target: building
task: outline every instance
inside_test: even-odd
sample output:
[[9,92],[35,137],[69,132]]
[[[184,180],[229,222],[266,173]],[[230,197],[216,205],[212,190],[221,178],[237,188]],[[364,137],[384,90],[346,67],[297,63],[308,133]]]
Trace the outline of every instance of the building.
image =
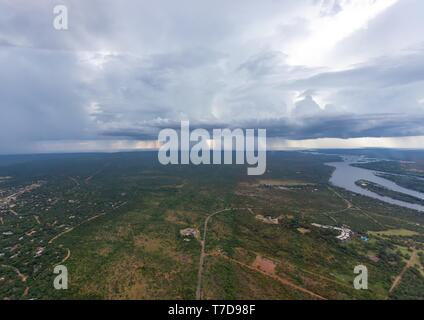
[[193,228],[188,228],[180,230],[180,235],[184,237],[192,237],[196,238],[199,234],[199,231],[197,229]]

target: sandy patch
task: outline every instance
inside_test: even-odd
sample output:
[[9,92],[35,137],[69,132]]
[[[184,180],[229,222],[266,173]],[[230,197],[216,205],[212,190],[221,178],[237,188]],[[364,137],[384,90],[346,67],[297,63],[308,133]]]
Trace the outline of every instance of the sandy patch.
[[300,233],[304,235],[305,234],[309,233],[311,231],[309,229],[303,228],[297,228],[297,229]]
[[109,255],[112,251],[113,250],[109,247],[101,247],[103,248],[99,248],[97,251],[99,255],[104,257]]

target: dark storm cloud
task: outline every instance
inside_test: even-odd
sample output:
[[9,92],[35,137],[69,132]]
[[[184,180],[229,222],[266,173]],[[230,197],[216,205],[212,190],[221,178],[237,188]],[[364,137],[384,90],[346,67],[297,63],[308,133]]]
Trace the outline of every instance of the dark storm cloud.
[[424,129],[422,125],[424,120],[424,116],[401,116],[398,114],[379,114],[377,115],[363,115],[339,116],[317,117],[306,118],[300,123],[296,124],[284,123],[284,121],[272,121],[266,124],[268,129],[267,134],[271,137],[287,137],[291,139],[331,138],[344,138],[342,139],[361,137],[391,137],[395,136],[400,137],[405,136],[424,135]]
[[[212,130],[218,128],[226,128],[233,129],[237,128],[250,129],[267,128],[267,137],[274,138],[282,137],[294,140],[324,138],[340,138],[344,139],[362,137],[398,137],[424,135],[424,128],[422,124],[424,121],[424,115],[375,114],[367,115],[337,115],[327,116],[323,115],[311,117],[304,117],[301,121],[295,122],[287,118],[275,119],[264,119],[230,124],[222,122],[214,123],[190,122],[190,129],[192,130],[200,128],[208,130],[212,135]],[[140,129],[113,131],[102,132],[105,137],[117,137],[122,138],[147,140],[156,139],[158,133],[161,129],[170,128],[178,131],[180,128],[180,123],[176,121],[153,126],[146,126]]]
[[17,151],[27,143],[47,139],[59,139],[80,138],[88,132],[83,133],[85,129],[86,117],[83,107],[84,103],[83,89],[79,87],[78,77],[74,72],[77,68],[68,69],[71,65],[75,66],[75,61],[73,57],[66,54],[49,55],[41,51],[34,51],[29,54],[18,49],[11,49],[0,53],[0,58],[2,62],[0,77],[0,91],[2,116],[0,118],[0,126],[1,130],[0,145],[3,149]]

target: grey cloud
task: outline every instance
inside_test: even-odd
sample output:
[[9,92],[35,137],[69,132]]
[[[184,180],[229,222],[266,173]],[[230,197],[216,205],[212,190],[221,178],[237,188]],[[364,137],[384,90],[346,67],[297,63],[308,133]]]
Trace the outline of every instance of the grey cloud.
[[424,81],[424,50],[417,53],[405,55],[399,57],[391,58],[380,57],[367,65],[363,65],[355,66],[348,70],[320,73],[309,78],[297,80],[292,85],[296,87],[312,86],[316,88],[322,88],[329,87],[333,88],[344,87],[359,87],[363,86],[372,87],[387,87],[399,85],[405,85],[410,83]]
[[[342,69],[330,65],[314,67],[289,64],[286,48],[309,36],[308,13],[316,10],[318,17],[332,18],[342,10],[337,0],[267,1],[226,1],[210,2],[189,0],[148,2],[144,1],[61,1],[69,7],[70,30],[60,33],[52,28],[52,1],[3,0],[0,4],[0,105],[2,113],[0,120],[0,149],[2,153],[29,150],[34,142],[48,140],[56,141],[112,138],[153,139],[161,127],[177,127],[180,120],[189,119],[195,127],[220,127],[267,128],[270,135],[296,139],[323,137],[398,136],[423,134],[424,94],[424,52],[422,35],[410,35],[413,23],[418,31],[424,27],[422,12],[412,12],[413,4],[421,9],[421,1],[411,0],[406,4],[398,4],[371,22],[368,29],[358,31],[366,41],[362,43],[355,34],[339,43],[331,54],[342,53],[343,57],[360,57],[361,63]],[[377,39],[379,35],[384,38],[391,17],[408,34],[406,42],[398,33],[389,50]],[[362,55],[376,41],[379,47],[372,51],[377,57]],[[395,10],[413,14],[412,22],[398,20],[403,15]],[[403,45],[396,47],[395,40]]]
[[340,4],[340,0],[315,0],[316,5],[320,6],[321,7],[321,11],[320,12],[322,16],[334,15],[342,11],[342,8]]
[[[190,130],[201,128],[208,130],[211,134],[213,129],[220,128],[228,128],[233,129],[237,128],[248,129],[253,129],[266,128],[268,138],[279,137],[296,140],[305,139],[328,138],[341,138],[345,139],[349,138],[366,137],[396,137],[424,135],[424,128],[422,124],[424,120],[424,115],[375,114],[361,115],[327,115],[324,113],[311,116],[304,116],[301,121],[295,121],[289,118],[269,119],[265,119],[249,121],[242,121],[230,124],[224,122],[208,123],[199,121],[190,123]],[[144,139],[149,140],[156,139],[159,131],[166,128],[171,128],[177,130],[181,129],[179,121],[168,121],[164,123],[153,125],[146,125],[141,129],[124,129],[120,130],[103,132],[103,136],[136,139]]]
[[295,105],[295,108],[294,113],[296,117],[300,117],[311,116],[313,115],[321,112],[321,108],[320,107],[316,102],[311,95],[305,95],[302,100],[298,101]]

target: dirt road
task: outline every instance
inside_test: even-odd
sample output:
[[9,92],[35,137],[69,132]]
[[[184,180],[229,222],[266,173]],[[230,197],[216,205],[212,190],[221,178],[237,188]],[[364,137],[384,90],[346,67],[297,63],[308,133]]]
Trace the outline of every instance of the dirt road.
[[65,249],[67,250],[67,254],[66,255],[59,264],[60,265],[67,261],[70,257],[71,256],[71,252],[69,248]]
[[396,276],[391,287],[389,291],[389,295],[391,293],[397,288],[401,281],[403,276],[408,269],[415,265],[416,262],[418,257],[416,249],[413,249],[413,251],[410,258],[398,276]]
[[307,294],[317,299],[321,300],[325,300],[327,299],[309,290],[299,286],[295,284],[289,280],[276,275],[264,271],[256,267],[246,264],[234,259],[224,255],[220,254],[221,255],[216,255],[218,256],[225,259],[244,267],[256,272],[260,273],[277,281],[286,286],[288,286],[296,290]]
[[77,225],[66,230],[60,233],[47,242],[50,244],[52,243],[59,238],[65,234],[70,232],[75,229],[75,228],[80,226],[84,224],[97,218],[105,215],[107,213],[103,213],[94,216],[82,222]]
[[13,270],[14,270],[17,275],[21,280],[22,282],[26,282],[26,281],[28,277],[28,276],[25,275],[20,272],[20,270],[15,267],[8,265],[0,265],[5,268],[9,268]]
[[209,221],[212,217],[220,213],[225,212],[232,210],[232,209],[227,208],[219,211],[217,211],[207,216],[204,223],[203,238],[201,241],[201,252],[199,260],[198,274],[198,278],[196,292],[196,299],[200,301],[202,297],[201,293],[202,287],[202,277],[203,269],[205,254],[206,239],[207,233],[207,229]]

